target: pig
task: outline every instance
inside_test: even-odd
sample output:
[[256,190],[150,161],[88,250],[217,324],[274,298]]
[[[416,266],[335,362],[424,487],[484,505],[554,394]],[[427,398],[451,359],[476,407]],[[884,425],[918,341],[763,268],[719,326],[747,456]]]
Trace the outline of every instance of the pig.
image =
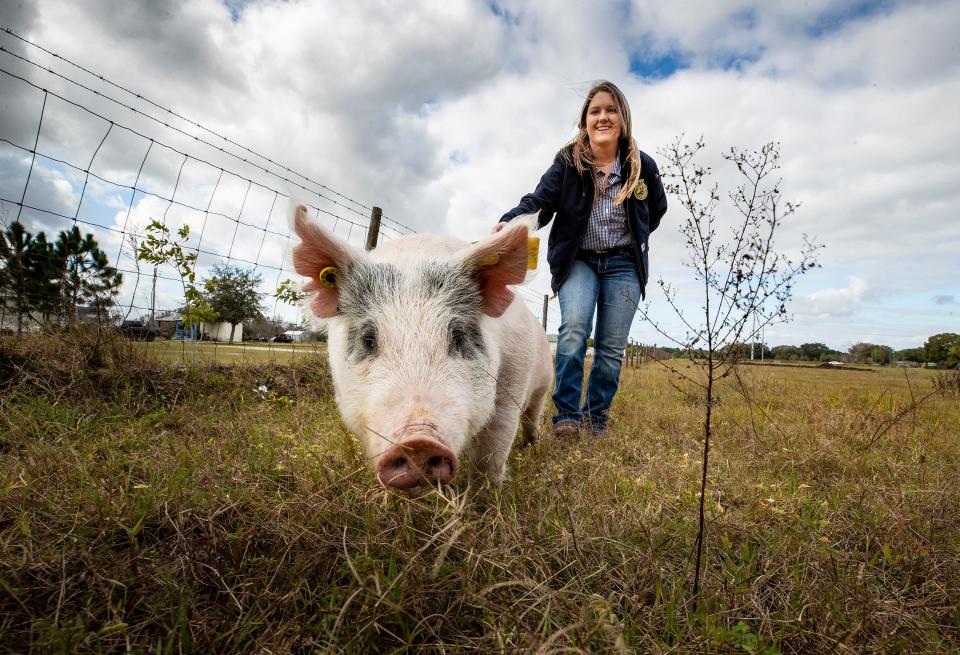
[[305,302],[310,313],[327,323],[329,360],[337,408],[346,426],[363,443],[368,460],[383,486],[400,489],[451,483],[464,456],[469,457],[477,482],[485,477],[496,487],[507,477],[507,459],[521,422],[523,443],[531,443],[537,435],[553,372],[551,355],[543,328],[510,286],[524,281],[528,262],[528,224],[518,219],[488,239],[472,244],[448,237],[417,234],[392,239],[368,253],[354,248],[313,222],[302,204],[292,211],[292,226],[300,241],[291,254],[296,272],[308,280],[302,290],[313,293]]

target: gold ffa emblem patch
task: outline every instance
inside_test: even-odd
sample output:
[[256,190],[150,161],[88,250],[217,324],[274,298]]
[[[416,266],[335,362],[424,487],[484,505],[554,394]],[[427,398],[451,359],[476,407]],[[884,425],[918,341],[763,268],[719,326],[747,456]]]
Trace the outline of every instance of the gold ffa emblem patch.
[[637,200],[641,201],[647,199],[648,195],[648,190],[646,185],[642,177],[638,182],[634,190],[634,196]]

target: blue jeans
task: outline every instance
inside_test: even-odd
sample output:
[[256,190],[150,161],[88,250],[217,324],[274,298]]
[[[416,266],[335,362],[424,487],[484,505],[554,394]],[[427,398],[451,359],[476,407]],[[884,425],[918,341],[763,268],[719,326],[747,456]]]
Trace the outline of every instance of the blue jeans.
[[[601,255],[581,250],[574,263],[571,273],[558,292],[561,316],[556,355],[556,383],[553,399],[557,412],[553,419],[554,425],[566,421],[580,423],[586,420],[596,429],[605,427],[608,411],[618,387],[622,360],[630,329],[640,298],[640,285],[635,265],[631,256],[626,254]],[[586,400],[581,407],[582,387],[587,339],[591,332],[596,308],[595,353],[588,381]]]

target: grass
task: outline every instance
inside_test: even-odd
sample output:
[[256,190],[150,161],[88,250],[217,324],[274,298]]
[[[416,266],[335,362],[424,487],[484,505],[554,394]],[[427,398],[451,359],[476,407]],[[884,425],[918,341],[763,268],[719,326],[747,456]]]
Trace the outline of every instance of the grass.
[[234,344],[211,342],[192,342],[159,340],[154,342],[137,344],[142,351],[167,363],[186,364],[243,364],[290,363],[307,358],[314,358],[319,354],[326,354],[326,344],[317,342],[298,344],[247,342]]
[[170,365],[136,345],[110,339],[96,349],[81,336],[0,341],[0,648],[13,652],[526,652],[711,652],[715,653],[956,652],[960,645],[960,409],[955,395],[937,393],[906,414],[904,410],[933,388],[934,373],[747,366],[722,388],[710,477],[705,583],[700,598],[690,598],[697,501],[700,410],[657,363],[625,371],[608,438],[560,443],[548,436],[511,457],[512,478],[500,492],[469,493],[461,484],[415,497],[382,490],[366,466],[362,451],[337,418],[323,360],[304,356],[289,364]]

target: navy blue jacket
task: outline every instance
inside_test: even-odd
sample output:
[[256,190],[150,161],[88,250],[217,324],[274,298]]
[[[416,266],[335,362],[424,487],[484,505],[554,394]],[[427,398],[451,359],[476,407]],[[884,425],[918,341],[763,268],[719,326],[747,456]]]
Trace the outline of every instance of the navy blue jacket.
[[[499,222],[506,222],[520,215],[539,213],[539,227],[545,226],[555,217],[556,221],[550,233],[547,257],[551,272],[551,287],[555,294],[568,277],[586,231],[593,204],[595,191],[589,170],[581,176],[574,166],[566,161],[562,150],[556,156],[553,164],[542,177],[534,192],[523,197],[517,207],[504,214]],[[656,163],[649,155],[640,151],[642,176],[648,190],[647,198],[639,202],[632,193],[624,202],[628,219],[628,226],[633,239],[634,260],[637,267],[643,298],[649,274],[648,258],[649,236],[658,227],[667,207],[667,200]],[[626,140],[622,138],[619,149],[622,180],[630,179],[630,167],[626,160],[627,146]]]

